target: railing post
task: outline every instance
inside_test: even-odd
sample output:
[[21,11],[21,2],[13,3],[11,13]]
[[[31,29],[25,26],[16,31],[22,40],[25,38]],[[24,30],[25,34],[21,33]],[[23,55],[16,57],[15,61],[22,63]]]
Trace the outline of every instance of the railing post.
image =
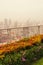
[[40,34],[40,26],[38,26],[38,34]]

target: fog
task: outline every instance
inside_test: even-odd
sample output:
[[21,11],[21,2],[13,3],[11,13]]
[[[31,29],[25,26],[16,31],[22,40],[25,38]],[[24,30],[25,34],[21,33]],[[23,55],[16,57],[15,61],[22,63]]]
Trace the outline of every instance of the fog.
[[[5,24],[5,19],[7,19],[7,23],[8,27],[17,27],[15,26],[19,27],[24,26],[39,25],[43,25],[43,0],[0,0],[0,28],[5,28],[6,27]],[[11,20],[10,22],[8,21]]]

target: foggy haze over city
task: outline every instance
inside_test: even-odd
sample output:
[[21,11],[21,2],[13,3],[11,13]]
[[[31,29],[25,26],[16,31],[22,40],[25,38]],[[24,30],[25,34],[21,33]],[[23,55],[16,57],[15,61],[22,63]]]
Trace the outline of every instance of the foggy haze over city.
[[[5,19],[7,19],[7,24],[11,26],[9,27],[14,27],[17,22],[17,26],[21,26],[34,25],[42,24],[43,22],[43,0],[0,0],[0,25],[3,25],[1,26],[0,27],[0,28],[3,27],[4,27],[5,23]],[[9,22],[10,19],[10,24]]]
[[34,35],[41,34],[43,33],[43,0],[0,0],[0,43],[5,42],[9,42],[9,41],[22,39],[24,36],[26,38]]

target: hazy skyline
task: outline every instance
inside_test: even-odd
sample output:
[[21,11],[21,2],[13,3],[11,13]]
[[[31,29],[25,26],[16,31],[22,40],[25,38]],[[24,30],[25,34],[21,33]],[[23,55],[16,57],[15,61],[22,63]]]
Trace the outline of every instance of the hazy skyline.
[[30,18],[32,20],[40,20],[41,21],[42,20],[43,22],[43,0],[0,0],[0,20],[4,20],[5,18],[9,19],[10,18],[13,20],[22,21],[20,22],[28,20]]

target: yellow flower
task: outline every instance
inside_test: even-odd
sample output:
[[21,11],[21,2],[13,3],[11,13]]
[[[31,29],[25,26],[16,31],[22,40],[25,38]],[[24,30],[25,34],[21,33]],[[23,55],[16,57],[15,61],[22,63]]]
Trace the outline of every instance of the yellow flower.
[[4,56],[5,57],[4,55],[0,55],[0,57],[2,60]]

